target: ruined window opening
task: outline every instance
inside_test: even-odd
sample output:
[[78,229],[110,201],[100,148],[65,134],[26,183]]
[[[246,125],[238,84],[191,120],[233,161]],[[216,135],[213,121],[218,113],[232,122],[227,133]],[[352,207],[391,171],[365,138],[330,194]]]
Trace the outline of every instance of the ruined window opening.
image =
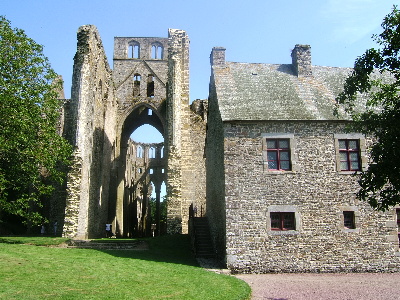
[[355,216],[354,211],[343,211],[344,223],[344,228],[347,229],[355,229]]
[[140,146],[138,146],[137,149],[137,158],[142,158],[143,156],[143,148]]
[[140,51],[139,44],[135,43],[129,45],[128,53],[128,57],[131,58],[138,59],[139,57]]
[[291,170],[290,151],[290,139],[266,139],[267,154],[268,168],[270,170],[282,170],[286,171]]
[[153,115],[153,113],[152,109],[148,109],[148,114],[149,116]]
[[164,174],[165,173],[165,169],[163,168],[162,167],[161,173]]
[[154,147],[151,147],[149,150],[149,158],[156,158],[156,152]]
[[142,172],[142,168],[138,168],[138,173],[141,174]]
[[161,158],[165,157],[164,156],[164,145],[161,149],[161,153],[159,154],[161,154]]
[[154,44],[153,46],[152,44],[152,59],[163,59],[163,48],[162,46],[158,44]]
[[342,171],[357,171],[361,170],[360,153],[359,140],[349,139],[340,139],[339,141],[338,139],[339,145],[340,167],[341,172]]
[[147,97],[152,97],[153,99],[154,95],[154,76],[151,74],[148,75],[147,86]]
[[138,74],[134,74],[134,79],[133,94],[134,98],[136,96],[140,96],[140,84],[141,76]]
[[271,230],[277,230],[281,231],[290,230],[296,230],[295,213],[293,212],[272,212],[270,213],[271,225]]
[[154,174],[154,169],[150,168],[152,169],[149,169],[149,174]]

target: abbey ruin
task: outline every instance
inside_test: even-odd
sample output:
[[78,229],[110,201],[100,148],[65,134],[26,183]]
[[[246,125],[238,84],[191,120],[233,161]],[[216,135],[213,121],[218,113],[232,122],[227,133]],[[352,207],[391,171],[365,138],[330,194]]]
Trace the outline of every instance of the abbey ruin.
[[[367,147],[371,139],[355,132],[346,132],[346,124],[351,121],[344,111],[340,117],[333,116],[334,101],[351,69],[313,66],[311,62],[311,46],[297,44],[292,51],[292,64],[258,64],[226,62],[224,47],[214,47],[210,55],[211,71],[209,99],[190,101],[189,96],[189,37],[184,30],[169,29],[167,38],[119,37],[114,38],[113,68],[109,67],[99,33],[93,25],[79,27],[77,49],[74,61],[71,99],[65,101],[62,124],[63,134],[74,146],[73,164],[69,172],[64,193],[60,193],[52,212],[52,219],[63,220],[62,235],[76,239],[104,237],[104,225],[109,222],[118,237],[150,236],[149,198],[153,191],[157,197],[155,231],[158,235],[162,230],[159,218],[160,191],[163,181],[167,188],[167,233],[188,233],[194,206],[208,221],[215,255],[226,263],[229,268],[238,272],[288,272],[389,271],[400,270],[398,231],[399,209],[379,213],[356,199],[357,181],[353,174],[368,167]],[[164,137],[164,143],[145,144],[132,141],[129,135],[144,123],[154,126]]]

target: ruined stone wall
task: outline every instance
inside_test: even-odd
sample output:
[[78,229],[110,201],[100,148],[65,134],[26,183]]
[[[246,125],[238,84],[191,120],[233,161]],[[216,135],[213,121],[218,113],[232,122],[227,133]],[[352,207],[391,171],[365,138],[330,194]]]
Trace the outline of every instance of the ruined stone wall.
[[[149,235],[151,230],[150,223],[149,198],[152,197],[153,185],[155,189],[156,197],[160,195],[161,184],[166,181],[166,159],[163,152],[164,148],[164,143],[140,143],[129,140],[128,145],[128,149],[126,158],[125,181],[125,196],[124,207],[125,205],[124,221],[125,227],[124,232],[127,237],[138,237]],[[152,220],[154,224],[156,220]]]
[[[400,267],[399,245],[394,210],[384,213],[375,211],[367,204],[356,199],[355,193],[358,189],[357,178],[346,172],[337,171],[337,151],[335,147],[335,137],[341,136],[345,131],[345,125],[337,122],[302,122],[233,122],[224,124],[224,147],[227,259],[228,267],[238,272],[288,272],[399,271]],[[292,171],[268,171],[263,142],[266,134],[286,134],[291,136]],[[270,211],[291,211],[296,213],[296,230],[280,231],[271,230]],[[345,229],[343,223],[343,213],[347,210],[354,210],[356,229]]]
[[[225,190],[224,157],[224,146],[223,125],[220,114],[215,92],[215,84],[210,84],[210,90],[209,103],[206,145],[206,192],[207,204],[206,215],[209,222],[211,234],[216,252],[220,259],[225,259],[225,254],[226,217],[225,214]],[[213,82],[214,78],[211,78],[211,82]]]
[[189,208],[191,204],[199,205],[198,210],[205,201],[205,192],[204,188],[205,176],[204,148],[205,126],[203,119],[190,110],[189,101],[189,38],[184,30],[170,29],[169,32],[168,75],[167,107],[168,133],[167,137],[168,161],[167,181],[168,211],[168,225],[170,233],[177,232],[188,233]]
[[[168,70],[167,56],[165,55],[168,51],[168,38],[117,37],[115,37],[114,42],[114,64],[113,79],[115,83],[118,105],[117,130],[118,142],[116,146],[116,152],[118,159],[116,170],[116,183],[114,188],[117,192],[115,207],[116,214],[113,223],[119,235],[126,236],[133,232],[129,223],[129,209],[131,194],[124,185],[125,171],[128,167],[127,156],[129,138],[133,131],[144,124],[153,125],[165,138],[166,134],[166,100],[167,94],[166,90]],[[136,53],[132,53],[132,46],[137,47]],[[159,51],[156,55],[153,51],[156,46]]]
[[95,26],[87,25],[79,28],[77,35],[78,39],[77,52],[74,58],[74,66],[71,99],[71,118],[75,120],[74,126],[71,127],[71,139],[75,148],[74,153],[73,164],[68,175],[67,190],[67,198],[65,214],[65,222],[63,232],[64,236],[79,238],[102,237],[104,230],[104,225],[107,221],[108,213],[110,170],[114,159],[113,146],[115,142],[116,105],[114,95],[111,73],[105,54],[100,37]]

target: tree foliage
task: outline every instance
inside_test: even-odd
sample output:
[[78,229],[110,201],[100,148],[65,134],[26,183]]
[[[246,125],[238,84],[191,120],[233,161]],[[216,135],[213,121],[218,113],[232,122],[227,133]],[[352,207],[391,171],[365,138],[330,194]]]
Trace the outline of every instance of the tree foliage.
[[[400,13],[395,5],[390,13],[385,17],[382,24],[383,32],[372,37],[378,44],[378,49],[368,49],[363,55],[356,59],[353,72],[347,79],[343,91],[337,99],[339,106],[344,107],[346,111],[351,113],[354,121],[353,129],[368,135],[373,135],[375,139],[369,151],[371,163],[366,171],[361,172],[359,181],[360,189],[357,195],[360,199],[368,201],[371,206],[380,210],[387,210],[389,207],[400,203],[400,97],[399,93],[400,81]],[[356,99],[361,92],[369,95],[364,112],[360,112],[355,109]]]
[[47,59],[42,52],[42,46],[38,44],[27,36],[23,30],[11,27],[10,21],[0,15],[0,209],[1,215],[16,215],[34,224],[41,222],[42,218],[35,207],[41,207],[44,197],[52,192],[54,183],[63,181],[64,175],[61,167],[67,165],[71,150],[71,146],[57,133],[61,104],[57,97],[62,84],[58,76],[52,69]]

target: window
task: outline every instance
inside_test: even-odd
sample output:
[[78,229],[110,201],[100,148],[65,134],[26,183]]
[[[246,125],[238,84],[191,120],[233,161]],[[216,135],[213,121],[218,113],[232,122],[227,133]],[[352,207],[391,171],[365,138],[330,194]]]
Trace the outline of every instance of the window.
[[272,212],[270,213],[271,225],[271,230],[281,230],[279,231],[286,230],[296,230],[295,213],[293,212]]
[[154,147],[150,147],[149,150],[149,158],[156,158],[156,149]]
[[163,59],[163,49],[162,45],[157,43],[158,44],[153,44],[152,47],[152,59]]
[[129,43],[128,53],[128,57],[131,58],[137,58],[135,59],[139,58],[139,44],[135,42],[134,42],[130,44]]
[[266,139],[268,169],[273,170],[291,170],[290,153],[290,139]]
[[147,97],[154,97],[154,76],[151,74],[148,75],[147,86]]
[[342,171],[356,171],[361,170],[359,140],[347,139],[338,139],[339,145],[340,167],[341,172]]
[[140,96],[140,84],[141,76],[139,74],[135,74],[133,79],[134,81],[133,91],[133,95],[134,97],[136,96]]
[[137,149],[137,158],[143,158],[143,148],[140,146],[138,146]]
[[347,229],[355,229],[355,218],[354,211],[343,211],[344,228]]

